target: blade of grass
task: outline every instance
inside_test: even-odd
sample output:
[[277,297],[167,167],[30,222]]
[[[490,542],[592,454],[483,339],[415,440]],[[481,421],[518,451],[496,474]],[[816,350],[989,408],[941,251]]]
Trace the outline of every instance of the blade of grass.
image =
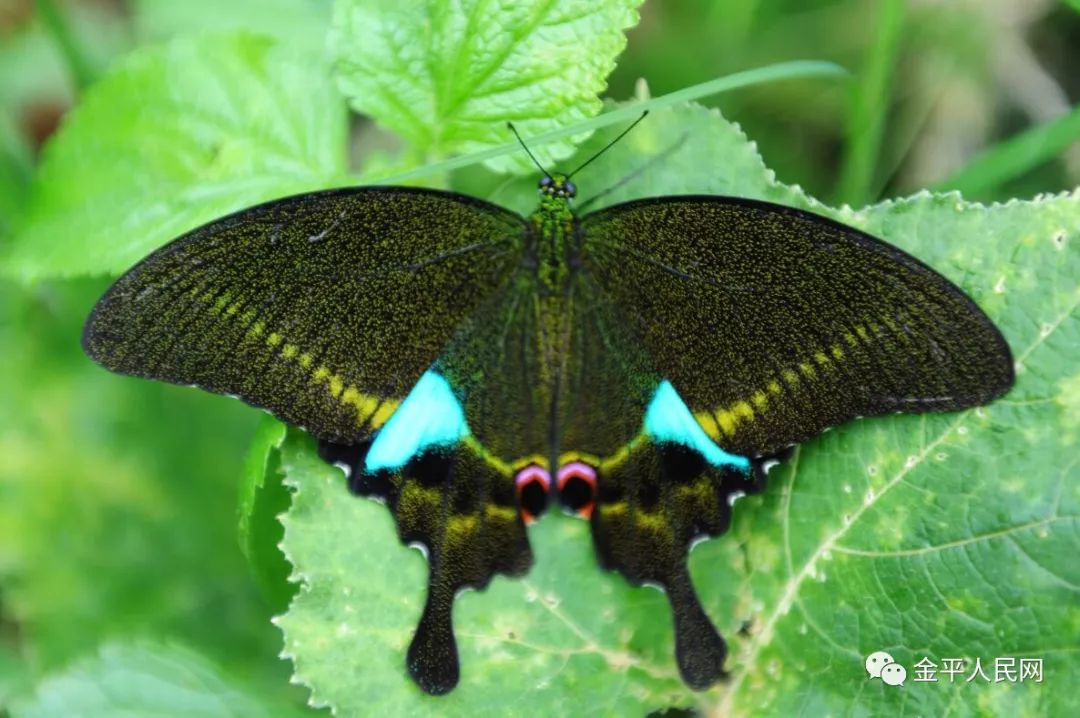
[[[614,124],[625,123],[637,118],[645,110],[654,110],[751,85],[799,78],[844,76],[847,70],[835,64],[821,61],[794,61],[771,65],[718,78],[639,103],[619,108],[573,125],[524,139],[531,148],[562,138],[577,135]],[[449,159],[388,176],[362,179],[366,183],[392,184],[461,168],[521,150],[517,141],[509,141],[502,145],[478,152]]]
[[845,154],[836,191],[836,203],[845,203],[860,207],[873,199],[870,193],[889,107],[891,81],[899,53],[900,39],[904,25],[904,0],[885,0],[880,6],[873,43],[863,71],[853,86],[848,123]]
[[94,67],[82,50],[59,6],[54,0],[36,0],[37,14],[43,25],[52,37],[65,61],[76,89],[80,92],[93,82],[95,75]]
[[1073,143],[1080,141],[1080,105],[1066,114],[1054,120],[1029,129],[989,149],[977,157],[963,169],[937,184],[933,189],[937,191],[957,190],[967,196],[983,194],[1021,175],[1056,156]]
[[26,206],[26,196],[33,171],[33,162],[30,149],[9,114],[0,113],[0,246],[2,246],[10,228],[21,214]]
[[870,196],[876,200],[882,199],[886,190],[897,191],[897,186],[891,184],[897,179],[902,166],[929,122],[934,109],[949,86],[942,79],[949,77],[951,72],[948,67],[942,67],[940,76],[922,92],[904,99],[902,106],[897,108],[890,129],[890,140],[881,150],[875,180],[872,185]]

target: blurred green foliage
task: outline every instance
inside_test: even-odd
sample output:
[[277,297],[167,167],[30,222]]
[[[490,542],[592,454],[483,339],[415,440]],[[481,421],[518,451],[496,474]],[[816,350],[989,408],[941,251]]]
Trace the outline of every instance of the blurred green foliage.
[[[58,715],[55,700],[91,701],[81,690],[140,665],[145,683],[186,696],[192,685],[228,696],[238,715],[273,714],[269,706],[305,702],[306,692],[287,686],[291,668],[278,658],[282,636],[268,621],[283,606],[281,575],[288,570],[276,548],[281,497],[253,495],[264,502],[239,539],[236,520],[239,477],[254,481],[275,473],[274,428],[264,428],[244,470],[244,457],[258,424],[258,413],[226,398],[106,374],[83,357],[79,348],[80,323],[108,281],[78,274],[115,273],[122,265],[191,224],[293,187],[331,184],[343,173],[402,168],[470,145],[412,146],[366,119],[355,118],[347,138],[340,99],[330,87],[326,36],[334,13],[365,3],[324,0],[140,0],[125,4],[73,0],[3,0],[0,4],[0,254],[35,263],[35,284],[0,277],[0,713],[18,697],[25,715]],[[736,71],[793,59],[832,60],[850,69],[851,79],[798,80],[760,86],[708,100],[747,131],[782,181],[805,186],[812,195],[859,206],[933,185],[960,188],[972,199],[996,201],[1070,189],[1080,183],[1080,131],[1071,108],[1080,96],[1080,7],[1075,0],[967,0],[953,3],[856,0],[655,0],[646,3],[608,82],[608,96],[658,95]],[[105,91],[127,67],[145,71],[146,59],[211,42],[209,55],[264,45],[263,35],[290,64],[285,72],[233,74],[231,112],[173,130],[182,140],[160,172],[105,186],[93,170],[115,171],[127,151],[139,168],[165,157],[163,146],[130,149],[123,131],[158,126],[144,114],[148,103],[172,96],[196,100],[203,84],[195,74],[170,81],[165,71],[119,90],[96,118],[72,117],[64,127],[83,125],[96,146],[47,144],[59,121],[84,95]],[[207,185],[205,145],[222,149],[221,127],[235,138],[278,119],[284,131],[251,135],[280,151],[269,163],[249,165],[226,153],[224,180],[261,176],[262,186],[220,183],[217,195],[191,192]],[[429,182],[467,188],[500,201],[519,195],[511,178],[474,166]],[[65,153],[88,168],[83,182],[65,181],[67,170],[34,176],[52,153]],[[155,224],[137,213],[155,199],[177,211]],[[135,648],[109,648],[111,641],[148,638]],[[156,709],[125,694],[135,715]],[[70,242],[54,255],[57,226]],[[159,646],[174,639],[198,653]],[[423,3],[399,3],[420,13]]]

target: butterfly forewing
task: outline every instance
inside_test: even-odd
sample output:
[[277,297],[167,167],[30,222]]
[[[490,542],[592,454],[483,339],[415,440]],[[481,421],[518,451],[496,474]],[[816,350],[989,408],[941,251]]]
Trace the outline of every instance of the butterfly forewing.
[[589,215],[581,221],[584,266],[640,341],[662,375],[671,381],[709,435],[728,451],[752,457],[771,453],[858,416],[907,411],[953,410],[987,402],[1005,392],[1014,379],[1010,352],[999,331],[973,302],[945,278],[903,252],[854,229],[799,210],[753,201],[706,196],[657,198],[618,205]]
[[84,345],[89,355],[110,370],[233,394],[327,440],[353,444],[369,435],[390,416],[397,404],[440,353],[460,322],[503,285],[520,260],[524,220],[507,210],[457,194],[405,188],[359,188],[296,196],[249,209],[199,228],[154,253],[122,277],[99,302],[85,328]]

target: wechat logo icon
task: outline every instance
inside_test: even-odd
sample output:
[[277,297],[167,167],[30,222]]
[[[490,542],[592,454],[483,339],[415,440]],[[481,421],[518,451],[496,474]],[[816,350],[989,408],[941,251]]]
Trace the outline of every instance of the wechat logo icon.
[[892,686],[903,686],[906,680],[906,669],[894,661],[891,655],[883,651],[878,651],[871,654],[866,658],[865,667],[870,679],[880,678],[886,684]]

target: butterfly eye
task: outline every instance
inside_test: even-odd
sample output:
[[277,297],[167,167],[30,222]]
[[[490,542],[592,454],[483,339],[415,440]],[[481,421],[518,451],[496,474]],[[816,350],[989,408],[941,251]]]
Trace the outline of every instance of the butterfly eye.
[[540,466],[530,465],[516,474],[515,483],[519,509],[526,524],[532,523],[546,510],[548,492],[550,488],[550,474]]
[[575,461],[562,466],[557,475],[557,485],[560,501],[564,508],[573,513],[584,518],[590,518],[595,503],[597,479],[595,469],[585,463]]
[[566,181],[563,186],[564,191],[566,196],[572,198],[576,196],[576,187],[571,181]]
[[547,188],[551,185],[553,180],[550,176],[544,175],[539,181],[539,186],[542,191]]

